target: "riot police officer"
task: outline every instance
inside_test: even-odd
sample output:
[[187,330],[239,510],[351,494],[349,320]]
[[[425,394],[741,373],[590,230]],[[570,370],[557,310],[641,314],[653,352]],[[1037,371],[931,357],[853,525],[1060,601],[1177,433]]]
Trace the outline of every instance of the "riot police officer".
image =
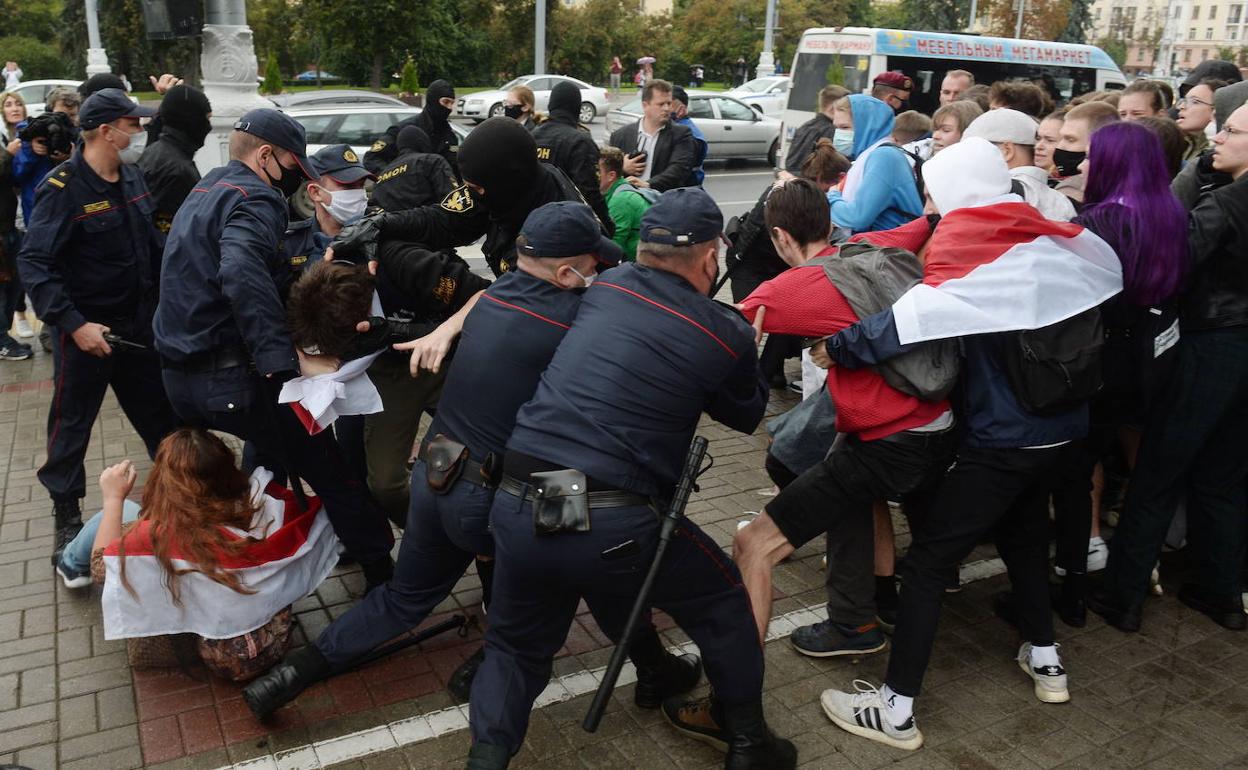
[[333,439],[325,432],[310,436],[291,409],[276,405],[277,385],[300,370],[289,333],[280,291],[291,272],[279,253],[278,242],[286,228],[288,199],[305,179],[318,180],[306,158],[303,126],[275,109],[255,109],[241,116],[230,138],[230,163],[209,173],[184,201],[167,239],[161,281],[162,295],[154,323],[156,346],[162,358],[164,382],[175,410],[184,421],[228,432],[253,443],[263,457],[276,458],[309,483],[320,497],[341,541],[362,566],[369,585],[384,583],[393,568],[389,553],[393,538],[383,515],[360,482],[344,467]]
[[457,157],[459,140],[449,124],[449,117],[455,105],[455,93],[452,85],[447,80],[439,79],[431,83],[425,94],[424,105],[420,114],[392,126],[371,146],[364,159],[364,165],[370,172],[378,174],[397,157],[399,151],[396,144],[398,133],[406,126],[413,125],[422,129],[430,139],[433,151],[445,158],[459,179],[459,171]]
[[37,476],[52,498],[57,528],[53,562],[67,581],[76,576],[61,572],[59,553],[81,528],[80,500],[85,494],[84,459],[91,431],[107,388],[111,385],[122,408],[153,457],[160,440],[176,427],[176,419],[161,384],[159,363],[150,347],[162,242],[153,220],[154,205],[136,163],[146,135],[139,122],[156,111],[136,104],[118,89],[105,89],[89,97],[80,110],[83,148],[50,172],[38,188],[19,262],[20,275],[40,318],[53,328],[54,392],[48,418],[47,459]]
[[[562,644],[581,598],[629,606],[638,592],[660,530],[652,502],[671,496],[688,445],[703,411],[732,429],[751,433],[763,415],[768,392],[759,378],[752,331],[737,311],[706,298],[717,277],[722,216],[710,196],[700,189],[680,189],[666,193],[643,217],[637,261],[606,271],[593,282],[531,399],[521,409],[506,448],[504,474],[489,515],[496,544],[495,586],[484,659],[472,689],[470,724],[473,742],[467,766],[473,770],[504,768],[523,742],[533,702],[548,682],[552,657]],[[679,525],[659,572],[651,603],[669,613],[699,646],[721,712],[716,730],[701,737],[726,744],[728,768],[793,768],[797,750],[769,732],[762,711],[763,656],[740,574],[716,543],[687,519]],[[663,705],[668,720],[680,717],[680,708]]]
[[396,142],[398,157],[377,175],[377,181],[370,200],[371,205],[386,211],[399,211],[436,203],[445,198],[458,184],[451,166],[442,156],[432,152],[432,144],[427,134],[418,126],[410,125],[399,131]]
[[203,145],[212,128],[210,118],[212,107],[203,91],[184,85],[178,85],[169,89],[161,101],[160,114],[162,128],[157,139],[151,143],[138,162],[156,205],[156,224],[162,233],[168,233],[177,210],[201,177],[193,156]]
[[465,141],[460,153],[460,171],[465,183],[448,194],[439,204],[400,212],[374,214],[346,228],[334,244],[335,253],[346,256],[364,255],[375,259],[378,238],[398,239],[418,243],[430,249],[442,249],[471,244],[484,235],[483,252],[495,276],[513,268],[515,260],[515,239],[527,215],[544,203],[562,200],[584,201],[575,185],[558,168],[538,162],[533,136],[514,120],[498,117],[489,119],[476,128]]
[[537,146],[538,159],[557,167],[571,179],[599,219],[606,227],[609,235],[614,235],[614,225],[599,187],[598,168],[599,149],[588,130],[578,122],[582,96],[579,87],[571,81],[564,80],[559,82],[551,92],[548,107],[548,119],[533,129],[532,133]]
[[337,236],[344,225],[363,214],[367,208],[368,197],[364,188],[366,181],[375,178],[361,163],[358,157],[348,144],[325,146],[309,159],[310,165],[319,178],[307,184],[307,195],[314,208],[314,216],[290,224],[284,234],[280,249],[294,279],[310,265],[322,259],[333,238]]

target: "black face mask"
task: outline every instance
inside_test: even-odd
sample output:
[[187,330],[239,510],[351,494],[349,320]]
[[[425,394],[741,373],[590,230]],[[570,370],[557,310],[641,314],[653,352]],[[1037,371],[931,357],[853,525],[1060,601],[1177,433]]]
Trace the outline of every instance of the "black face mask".
[[524,112],[524,104],[515,104],[513,105],[505,105],[504,110],[504,114],[505,116],[514,120],[520,118]]
[[269,173],[267,169],[267,164],[262,168],[271,185],[280,191],[284,197],[289,198],[297,192],[303,180],[303,175],[299,167],[291,168],[283,167],[275,157],[274,160],[282,169],[282,175],[280,179],[274,179]]
[[1080,174],[1078,167],[1086,157],[1086,152],[1077,152],[1056,148],[1053,153],[1053,160],[1059,176],[1064,177],[1070,177]]

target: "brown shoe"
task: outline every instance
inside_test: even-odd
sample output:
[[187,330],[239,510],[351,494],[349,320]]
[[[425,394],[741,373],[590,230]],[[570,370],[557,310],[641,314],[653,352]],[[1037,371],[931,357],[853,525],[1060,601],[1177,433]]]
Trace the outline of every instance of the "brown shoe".
[[669,723],[679,731],[716,748],[721,751],[728,752],[729,736],[723,725],[723,720],[721,708],[711,695],[695,700],[672,698],[663,703],[662,712]]

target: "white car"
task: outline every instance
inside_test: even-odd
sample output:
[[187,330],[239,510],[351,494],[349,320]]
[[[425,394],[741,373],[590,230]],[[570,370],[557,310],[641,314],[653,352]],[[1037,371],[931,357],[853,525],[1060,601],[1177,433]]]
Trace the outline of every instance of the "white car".
[[779,117],[786,108],[791,80],[786,74],[753,79],[726,93],[744,102],[754,109],[768,116]]
[[82,81],[72,80],[49,79],[25,81],[10,91],[20,96],[26,105],[28,118],[32,118],[44,112],[47,95],[56,88],[64,88],[75,92]]
[[[735,98],[719,93],[689,90],[689,116],[702,132],[708,143],[708,160],[719,160],[743,158],[766,158],[774,167],[779,145],[781,120],[760,114]],[[640,119],[642,114],[641,102],[639,96],[620,107],[609,111],[606,119],[607,135]]]
[[605,114],[609,107],[610,95],[606,89],[594,86],[574,78],[558,75],[529,75],[519,77],[505,84],[496,90],[472,93],[458,98],[456,102],[455,115],[472,119],[479,122],[488,118],[502,115],[504,102],[509,90],[517,85],[525,85],[534,91],[536,111],[547,112],[551,90],[561,81],[574,82],[581,91],[582,102],[580,107],[579,120],[582,124],[590,124],[598,114]]
[[[317,107],[291,108],[284,111],[305,127],[307,154],[311,155],[328,145],[347,143],[362,159],[373,143],[383,135],[389,127],[420,113],[422,109],[403,105],[392,106],[359,104],[333,107]],[[451,121],[451,127],[461,141],[467,136],[469,128]]]

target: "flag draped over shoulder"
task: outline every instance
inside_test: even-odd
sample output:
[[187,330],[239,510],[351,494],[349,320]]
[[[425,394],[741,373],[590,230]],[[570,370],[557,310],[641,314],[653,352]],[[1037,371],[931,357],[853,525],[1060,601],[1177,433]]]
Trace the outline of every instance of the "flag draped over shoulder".
[[1095,234],[1079,225],[1048,220],[1026,203],[997,203],[987,206],[955,209],[943,217],[929,241],[924,256],[924,280],[907,291],[892,307],[900,343],[905,344],[977,334],[1042,328],[1061,321],[1100,304],[1123,289],[1121,264],[1113,249]]
[[[150,522],[142,519],[120,539],[104,550],[105,580],[102,598],[105,640],[191,632],[205,638],[225,639],[253,631],[268,622],[278,611],[314,591],[338,562],[339,542],[317,498],[309,497],[307,509],[301,512],[292,492],[272,482],[272,473],[259,467],[252,475],[253,498],[262,503],[248,531],[226,527],[228,536],[239,539],[250,537],[257,539],[236,555],[221,554],[219,565],[237,575],[243,587],[255,593],[239,593],[199,572],[188,572],[177,577],[181,603],[175,604],[167,587],[168,576],[154,554],[150,533]],[[193,564],[180,558],[176,542],[171,551],[175,568],[194,568]],[[121,582],[121,546],[124,541],[126,578],[133,590],[132,594]]]

